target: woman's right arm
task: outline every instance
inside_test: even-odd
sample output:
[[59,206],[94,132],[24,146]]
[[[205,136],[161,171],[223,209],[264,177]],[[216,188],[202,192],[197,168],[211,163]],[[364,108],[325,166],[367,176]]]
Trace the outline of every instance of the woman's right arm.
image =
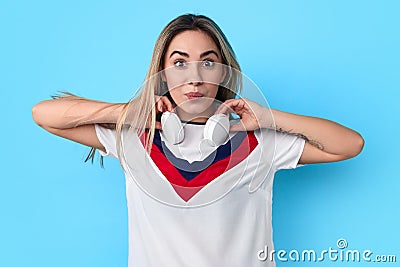
[[123,110],[125,103],[110,103],[98,101],[72,96],[68,96],[50,100],[44,100],[32,107],[32,116],[36,124],[51,133],[59,136],[79,143],[85,145],[105,151],[104,147],[100,142],[96,134],[94,124],[101,123],[110,123],[115,124],[120,114]]

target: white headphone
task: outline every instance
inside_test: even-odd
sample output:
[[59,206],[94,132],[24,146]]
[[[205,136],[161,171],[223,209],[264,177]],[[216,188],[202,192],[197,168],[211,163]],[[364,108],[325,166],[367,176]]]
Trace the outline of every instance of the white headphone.
[[[210,145],[216,147],[224,144],[229,136],[229,130],[230,126],[229,117],[224,114],[215,114],[208,119],[205,125],[203,133],[203,141],[205,141]],[[166,141],[175,145],[181,143],[184,139],[184,128],[177,114],[169,112],[164,112],[161,117],[161,121],[162,131],[161,133]]]

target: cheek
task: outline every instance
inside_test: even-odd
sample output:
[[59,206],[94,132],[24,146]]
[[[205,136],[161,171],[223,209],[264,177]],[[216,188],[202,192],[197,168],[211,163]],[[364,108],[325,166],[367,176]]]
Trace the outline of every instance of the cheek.
[[178,105],[183,102],[183,93],[181,88],[179,87],[175,87],[177,88],[170,89],[169,92],[171,96],[175,103],[176,104]]
[[183,84],[184,84],[184,80],[182,78],[177,75],[168,75],[166,76],[167,80],[167,83],[168,87],[171,91],[176,89]]
[[220,85],[214,84],[208,84],[207,88],[208,93],[208,97],[211,98],[215,98],[218,92],[219,86]]

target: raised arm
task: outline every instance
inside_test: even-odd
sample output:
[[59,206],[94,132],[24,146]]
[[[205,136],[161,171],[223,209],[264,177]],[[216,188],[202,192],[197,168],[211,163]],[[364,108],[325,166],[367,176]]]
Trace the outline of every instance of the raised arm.
[[364,141],[360,134],[353,130],[337,123],[329,120],[315,117],[299,115],[276,110],[272,110],[277,130],[299,135],[307,140],[301,157],[299,163],[304,164],[339,161],[354,157],[360,153],[364,145]]
[[[260,128],[273,128],[276,130],[300,136],[307,141],[300,159],[299,163],[303,164],[329,162],[344,160],[354,157],[360,153],[364,145],[364,141],[360,134],[353,130],[330,120],[315,117],[299,115],[272,109],[270,110],[248,99],[233,99],[225,101],[217,112],[226,112],[230,109],[237,113],[241,118],[241,124],[232,125],[231,130],[237,131],[242,130],[254,130]],[[274,122],[271,118],[271,112],[274,119]]]
[[41,101],[32,108],[32,116],[36,124],[51,133],[87,146],[100,149],[105,151],[105,149],[98,139],[94,127],[94,123],[116,123],[119,115],[126,104],[118,103],[110,103],[92,100],[70,95],[54,99]]

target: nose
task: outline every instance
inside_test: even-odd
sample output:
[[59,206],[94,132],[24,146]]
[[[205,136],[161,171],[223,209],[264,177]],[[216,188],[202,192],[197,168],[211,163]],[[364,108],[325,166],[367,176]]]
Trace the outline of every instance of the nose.
[[203,83],[203,81],[201,73],[200,66],[199,62],[191,62],[193,63],[189,63],[189,67],[187,71],[187,83],[193,85],[199,85]]

